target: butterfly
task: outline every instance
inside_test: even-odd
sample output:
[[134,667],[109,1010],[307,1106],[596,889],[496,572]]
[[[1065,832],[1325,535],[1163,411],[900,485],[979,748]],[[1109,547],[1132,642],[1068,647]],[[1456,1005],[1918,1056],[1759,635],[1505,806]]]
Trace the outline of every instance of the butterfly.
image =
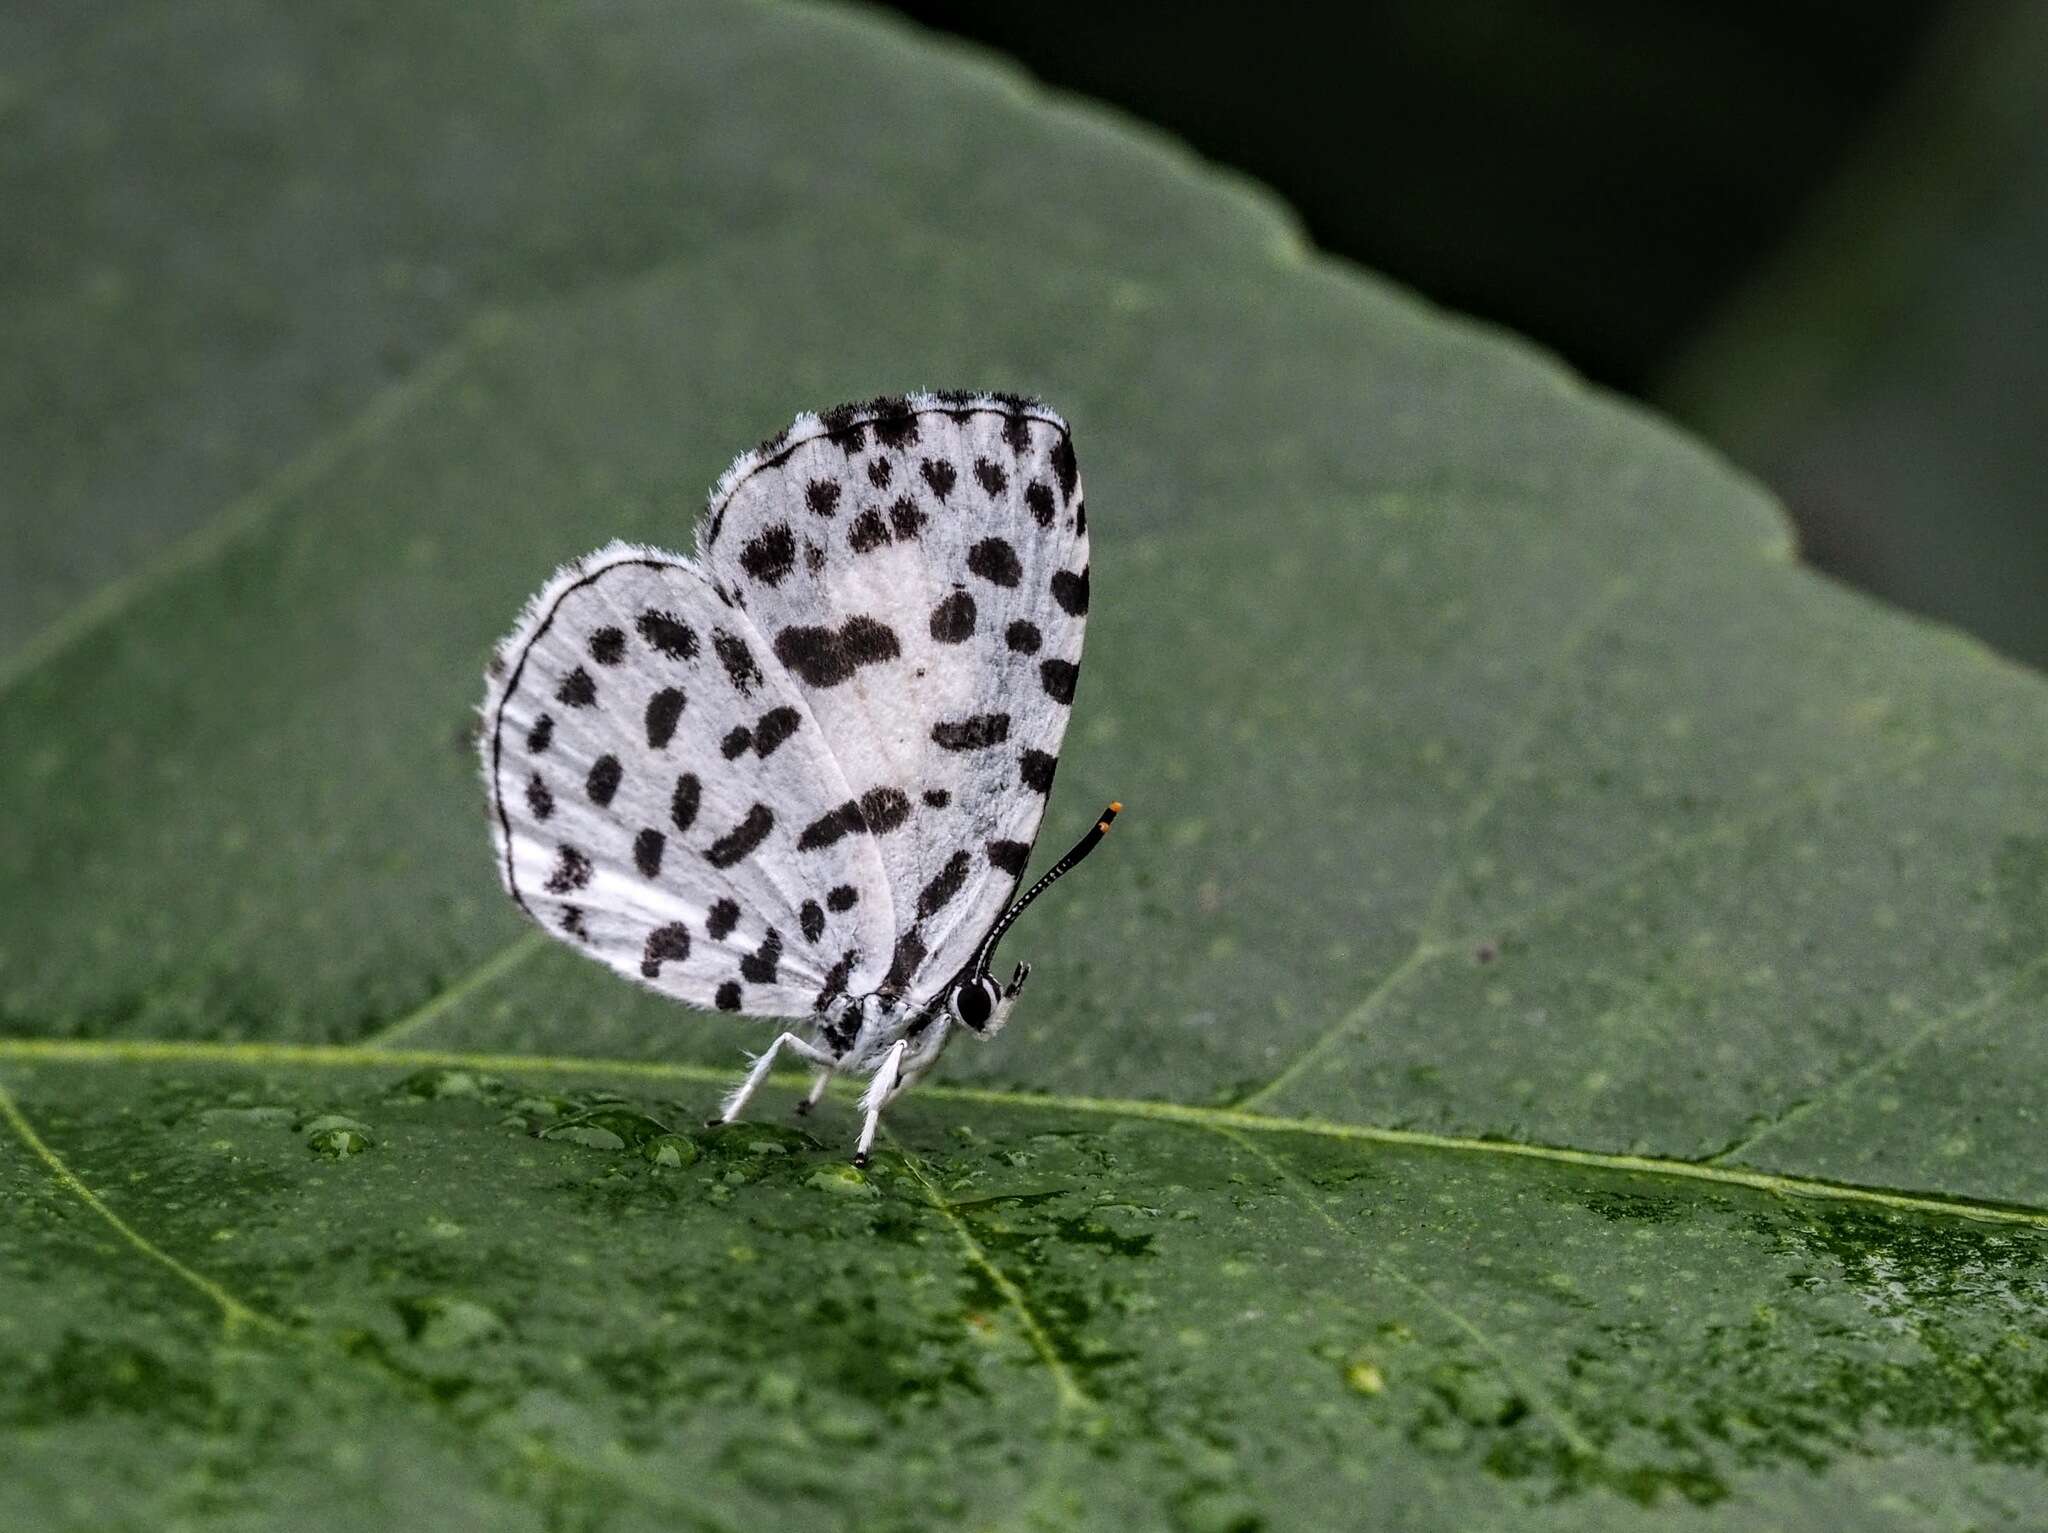
[[1072,849],[1018,897],[1053,780],[1078,681],[1091,591],[1087,512],[1068,425],[1041,402],[1012,395],[950,392],[888,397],[809,414],[735,461],[711,492],[692,557],[618,542],[563,567],[532,600],[491,664],[480,744],[502,881],[515,903],[552,935],[638,982],[690,1005],[792,1022],[753,1062],[712,1123],[737,1120],[783,1052],[815,1066],[806,1112],[841,1071],[868,1076],[855,1164],[867,1162],[884,1107],[932,1068],[956,1028],[990,1039],[1006,1024],[1031,969],[995,979],[994,950],[1023,910],[1098,845],[1122,806],[1113,802]]

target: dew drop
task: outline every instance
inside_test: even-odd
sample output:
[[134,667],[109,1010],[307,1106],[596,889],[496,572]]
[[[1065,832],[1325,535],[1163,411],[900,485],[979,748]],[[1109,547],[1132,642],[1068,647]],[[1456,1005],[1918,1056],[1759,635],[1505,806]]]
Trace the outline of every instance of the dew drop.
[[731,1187],[744,1186],[770,1174],[802,1176],[802,1162],[825,1147],[817,1140],[794,1128],[763,1122],[744,1122],[710,1127],[697,1138],[701,1149],[716,1166],[720,1181]]
[[329,1114],[317,1117],[305,1124],[302,1131],[309,1151],[333,1159],[343,1159],[360,1153],[371,1147],[374,1142],[368,1125],[344,1115]]
[[430,1067],[412,1073],[398,1082],[394,1089],[396,1095],[422,1100],[434,1100],[456,1098],[480,1098],[493,1094],[501,1088],[501,1083],[494,1078],[471,1070],[451,1067]]
[[805,1181],[804,1186],[845,1197],[875,1198],[880,1196],[880,1191],[859,1168],[847,1163],[841,1163],[817,1169]]
[[639,1146],[639,1153],[642,1159],[659,1168],[678,1169],[693,1164],[699,1157],[700,1152],[694,1142],[682,1135],[666,1133],[648,1140]]
[[674,1136],[668,1126],[627,1106],[608,1104],[576,1113],[540,1128],[536,1137],[550,1141],[564,1141],[595,1149],[614,1150],[644,1146],[655,1140]]

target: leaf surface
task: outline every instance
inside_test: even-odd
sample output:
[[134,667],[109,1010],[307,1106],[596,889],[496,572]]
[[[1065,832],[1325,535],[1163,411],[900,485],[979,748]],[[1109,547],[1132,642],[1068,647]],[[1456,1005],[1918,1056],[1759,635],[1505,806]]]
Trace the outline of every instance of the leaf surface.
[[[21,652],[0,693],[0,1047],[12,1230],[0,1268],[10,1525],[361,1526],[366,1507],[452,1527],[826,1526],[1641,1527],[1680,1508],[1711,1527],[1997,1525],[2043,1494],[2048,1178],[2034,1149],[2048,1070],[2048,696],[2037,678],[1800,571],[1770,504],[1696,446],[1519,348],[1301,251],[1267,207],[1173,155],[905,35],[836,13],[710,6],[615,14],[602,29],[517,11],[483,32],[397,12],[346,45],[299,20],[202,9],[221,47],[177,68],[309,82],[389,136],[309,133],[267,170],[277,188],[430,183],[467,212],[445,221],[381,193],[319,214],[350,233],[325,273],[373,269],[381,227],[507,231],[452,265],[476,290],[463,321],[390,319],[428,360],[379,400],[328,338],[279,343],[322,386],[294,403],[274,488],[209,521],[224,485],[136,456],[198,538]],[[1031,388],[1076,423],[1096,539],[1090,652],[1047,840],[1114,795],[1130,806],[1109,846],[1017,931],[1033,990],[997,1045],[960,1044],[866,1178],[843,1167],[847,1105],[794,1130],[694,1128],[758,1031],[680,1012],[525,932],[494,885],[468,733],[488,647],[552,565],[616,536],[678,546],[724,460],[804,406],[919,385]],[[179,393],[152,373],[138,387],[183,422],[248,417],[247,380]],[[144,60],[122,28],[74,43],[105,63],[106,110]],[[188,147],[190,185],[229,173],[205,140]],[[323,279],[257,265],[312,310]],[[214,263],[248,258],[219,231],[195,237]],[[409,57],[443,89],[393,87]]]

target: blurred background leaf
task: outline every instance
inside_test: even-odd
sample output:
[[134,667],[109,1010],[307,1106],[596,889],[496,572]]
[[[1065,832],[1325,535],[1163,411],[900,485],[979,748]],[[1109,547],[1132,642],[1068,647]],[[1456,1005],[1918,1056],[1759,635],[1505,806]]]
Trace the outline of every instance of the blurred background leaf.
[[1053,0],[1023,8],[896,0],[898,11],[1009,52],[1046,80],[1123,106],[1271,185],[1300,212],[1313,238],[1446,304],[1532,336],[1596,380],[1655,401],[1768,482],[1788,507],[1809,563],[1894,601],[1962,626],[2021,659],[2048,665],[2048,483],[2041,444],[2048,415],[2048,190],[2048,33],[2040,7],[2013,0],[1919,0],[1874,7],[1847,0],[1447,0],[1290,10],[1284,25],[1251,25],[1238,5],[1112,6]]

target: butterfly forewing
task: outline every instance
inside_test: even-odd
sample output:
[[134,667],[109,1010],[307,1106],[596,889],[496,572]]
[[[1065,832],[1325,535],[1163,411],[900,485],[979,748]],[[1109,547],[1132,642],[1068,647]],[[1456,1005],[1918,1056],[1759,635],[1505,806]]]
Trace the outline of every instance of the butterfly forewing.
[[746,615],[721,597],[696,563],[660,551],[616,544],[560,572],[538,596],[500,655],[487,700],[482,747],[503,879],[516,900],[549,932],[627,975],[686,1003],[769,1016],[805,1016],[837,994],[869,990],[893,953],[897,921],[876,835],[863,827],[826,837],[815,830],[854,796],[807,700]]
[[1010,898],[1030,853],[1048,797],[1078,679],[1090,587],[1086,510],[1067,426],[1039,403],[998,396],[910,396],[808,417],[727,472],[700,527],[700,562],[746,614],[770,661],[780,665],[848,785],[844,802],[821,811],[848,826],[863,821],[883,867],[896,927],[881,983],[923,1000],[954,973]]

